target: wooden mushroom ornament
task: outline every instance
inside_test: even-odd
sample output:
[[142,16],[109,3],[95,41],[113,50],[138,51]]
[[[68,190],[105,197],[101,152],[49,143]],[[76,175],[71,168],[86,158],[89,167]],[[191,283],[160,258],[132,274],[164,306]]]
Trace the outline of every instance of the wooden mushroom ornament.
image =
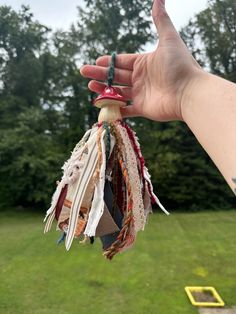
[[80,141],[75,147],[70,157],[63,167],[63,176],[58,184],[45,218],[45,232],[50,230],[54,217],[57,221],[57,229],[62,231],[62,236],[58,242],[65,240],[66,249],[69,250],[74,238],[80,238],[83,244],[88,238],[92,244],[95,237],[100,237],[102,244],[104,256],[111,260],[115,254],[133,246],[138,230],[144,230],[148,214],[152,211],[151,203],[156,203],[164,212],[168,214],[153,191],[149,173],[142,155],[136,134],[121,118],[120,107],[126,106],[126,100],[110,84],[104,90],[102,94],[95,99],[94,106],[101,108],[97,123],[92,128],[88,130]]

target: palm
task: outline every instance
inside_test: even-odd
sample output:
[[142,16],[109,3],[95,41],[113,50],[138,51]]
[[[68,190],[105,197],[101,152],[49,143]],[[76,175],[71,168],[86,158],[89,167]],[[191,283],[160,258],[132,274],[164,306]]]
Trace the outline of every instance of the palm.
[[[160,1],[154,1],[153,12],[157,14],[162,10],[162,14],[159,20],[154,16],[157,27],[159,27],[162,35],[159,42],[158,47],[155,52],[144,54],[122,54],[117,56],[114,83],[118,84],[117,87],[122,95],[128,100],[132,100],[133,105],[127,107],[121,110],[124,117],[135,116],[142,116],[150,119],[162,121],[175,120],[182,119],[181,112],[181,101],[183,92],[198,66],[172,25],[162,6]],[[107,71],[110,61],[110,56],[104,56],[97,59],[96,66],[90,65],[85,65],[81,70],[81,74],[92,79],[89,84],[89,88],[93,91],[99,93],[103,91],[105,84],[98,81],[106,81],[107,77]]]
[[160,44],[156,51],[152,53],[139,55],[138,56],[134,64],[134,68],[132,76],[132,98],[136,107],[137,112],[148,118],[161,121],[168,120],[181,119],[180,107],[181,103],[181,96],[184,88],[188,81],[190,73],[192,73],[192,68],[196,67],[196,63],[185,47],[179,39],[174,38],[172,39]]

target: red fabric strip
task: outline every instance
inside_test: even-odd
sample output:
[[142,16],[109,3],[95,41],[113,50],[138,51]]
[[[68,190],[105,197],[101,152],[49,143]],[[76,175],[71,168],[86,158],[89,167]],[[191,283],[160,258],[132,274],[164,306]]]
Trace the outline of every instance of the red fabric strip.
[[55,216],[56,220],[58,220],[62,209],[63,204],[67,194],[68,186],[69,185],[65,185],[62,189],[61,193],[58,200],[56,207]]

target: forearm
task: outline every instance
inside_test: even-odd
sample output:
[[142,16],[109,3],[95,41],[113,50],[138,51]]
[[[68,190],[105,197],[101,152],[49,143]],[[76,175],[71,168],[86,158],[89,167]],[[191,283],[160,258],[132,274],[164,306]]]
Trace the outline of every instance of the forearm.
[[231,178],[236,178],[236,84],[232,83],[213,75],[205,73],[201,73],[190,83],[185,90],[182,100],[182,112],[183,118],[198,140],[214,162],[225,178],[232,190],[235,191],[236,185]]

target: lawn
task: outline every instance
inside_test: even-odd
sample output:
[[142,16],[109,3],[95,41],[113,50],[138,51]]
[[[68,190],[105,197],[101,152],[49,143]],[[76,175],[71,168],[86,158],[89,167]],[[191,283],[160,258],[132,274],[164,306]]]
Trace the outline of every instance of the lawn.
[[183,288],[188,285],[214,285],[227,305],[236,305],[236,211],[220,212],[180,213],[167,216],[160,214],[151,215],[145,231],[139,233],[136,244],[133,249],[118,255],[111,261],[107,261],[101,254],[101,248],[100,239],[96,240],[93,246],[89,244],[83,246],[74,241],[71,251],[66,252],[63,244],[58,247],[55,243],[60,234],[54,229],[48,234],[43,236],[43,216],[36,213],[26,213],[4,212],[0,213],[0,272],[0,313],[7,314],[16,314],[20,313],[39,314],[43,313],[56,314],[72,314],[76,313],[85,314],[150,314],[190,314],[198,311],[190,305]]

